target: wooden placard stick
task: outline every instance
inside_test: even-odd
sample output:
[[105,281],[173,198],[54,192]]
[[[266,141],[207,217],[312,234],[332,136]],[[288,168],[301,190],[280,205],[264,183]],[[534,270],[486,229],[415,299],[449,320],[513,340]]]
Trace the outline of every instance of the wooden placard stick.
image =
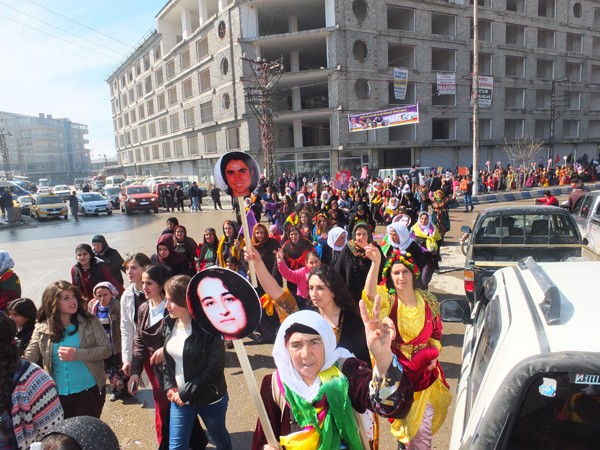
[[[241,197],[237,197],[238,204],[240,208],[240,213],[242,220],[242,224],[244,232],[244,237],[247,246],[251,242],[252,230],[249,230],[247,217],[244,204],[244,197],[239,196]],[[249,261],[248,264],[249,268],[249,272],[252,286],[256,288],[258,285],[254,263],[254,261]]]

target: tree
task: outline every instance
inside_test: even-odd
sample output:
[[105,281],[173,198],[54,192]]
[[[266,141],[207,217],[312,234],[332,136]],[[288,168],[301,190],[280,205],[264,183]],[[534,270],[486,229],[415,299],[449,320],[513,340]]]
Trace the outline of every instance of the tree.
[[527,167],[530,162],[536,162],[543,148],[543,144],[541,140],[537,140],[525,136],[525,137],[509,142],[505,139],[504,149],[513,167],[517,167],[517,163],[521,164],[523,167]]

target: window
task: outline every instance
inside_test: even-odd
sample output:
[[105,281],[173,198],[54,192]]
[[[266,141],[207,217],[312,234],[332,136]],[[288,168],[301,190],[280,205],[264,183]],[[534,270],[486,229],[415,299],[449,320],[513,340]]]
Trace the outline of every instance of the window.
[[356,60],[360,62],[364,62],[366,60],[368,51],[367,45],[364,41],[360,40],[356,40],[353,45],[353,55]]
[[170,114],[169,119],[171,128],[171,132],[174,132],[179,131],[180,126],[179,125],[179,114],[177,113],[175,113],[171,115]]
[[130,113],[131,122],[132,124],[136,122],[137,120],[137,115],[135,110],[131,110]]
[[555,49],[555,32],[552,30],[538,29],[537,47],[544,49]]
[[211,132],[213,133],[208,133],[204,134],[205,150],[206,153],[217,153],[217,145],[216,132]]
[[227,75],[229,67],[228,59],[226,58],[222,58],[220,66],[221,72],[223,75]]
[[506,56],[505,61],[505,71],[506,71],[505,75],[508,77],[524,78],[525,74],[525,58],[516,56]]
[[415,47],[395,44],[388,44],[388,67],[399,67],[411,69],[415,69]]
[[139,129],[140,133],[140,139],[142,142],[147,140],[147,132],[146,127],[145,125],[141,125]]
[[[492,42],[492,22],[488,20],[483,20],[479,19],[478,22],[478,36],[480,41],[488,42]],[[470,25],[470,38],[473,39],[474,37],[474,28],[473,21],[471,18]]]
[[573,110],[571,111],[580,110],[581,108],[581,93],[577,92],[570,92],[566,95],[568,95],[568,110]]
[[147,52],[143,57],[143,65],[144,71],[145,71],[149,70],[150,66],[150,56]]
[[156,86],[158,86],[162,85],[164,81],[163,74],[163,69],[161,68],[162,69],[157,69],[155,72],[155,82]]
[[159,127],[160,135],[164,135],[168,134],[167,118],[161,118],[159,121]]
[[167,80],[172,78],[176,75],[175,64],[173,58],[166,63],[166,76]]
[[146,146],[147,147],[143,147],[143,160],[145,161],[149,161],[150,159],[150,148]]
[[132,142],[135,144],[139,142],[138,139],[138,131],[137,129],[133,129],[131,133],[132,135]]
[[154,122],[152,122],[148,124],[148,133],[150,138],[152,138],[156,137],[156,123]]
[[432,121],[432,140],[445,140],[456,139],[456,119],[447,119],[434,118]]
[[521,13],[525,13],[525,4],[526,0],[506,0],[506,10],[509,11],[517,12]]
[[125,113],[124,116],[124,122],[125,126],[129,126],[130,122],[129,114],[127,113]]
[[125,92],[122,96],[122,104],[124,107],[127,106],[128,102],[127,98],[127,94]]
[[160,158],[159,150],[159,146],[160,145],[156,144],[152,146],[152,156],[153,160],[159,160]]
[[579,121],[577,120],[564,120],[563,123],[563,137],[568,138],[578,138],[579,136]]
[[190,54],[189,49],[183,52],[180,57],[181,65],[181,70],[186,69],[190,67],[190,62],[191,64],[190,58]]
[[432,90],[431,91],[431,95],[432,105],[437,106],[452,106],[456,104],[456,95],[438,95],[438,87],[436,82],[431,85]]
[[136,76],[139,76],[141,73],[141,63],[139,62],[135,64],[135,70]]
[[196,44],[196,50],[197,60],[200,60],[204,58],[209,55],[208,44],[208,39],[206,36],[197,41]]
[[525,46],[525,27],[520,25],[506,24],[506,29],[505,42],[512,45]]
[[160,45],[162,44],[158,44],[154,47],[153,51],[154,55],[154,60],[156,61],[160,59],[161,57],[161,49]]
[[176,157],[182,157],[183,155],[183,144],[182,139],[176,139],[173,143],[173,156]]
[[582,64],[580,63],[567,63],[565,69],[565,76],[571,81],[579,82],[582,81]]
[[537,139],[546,139],[550,137],[551,133],[551,124],[550,120],[540,119],[535,120],[535,126],[534,137]]
[[367,99],[369,98],[370,90],[370,86],[367,80],[362,78],[355,81],[354,90],[357,98],[362,100]]
[[452,49],[431,48],[432,71],[456,72],[456,51]]
[[230,107],[230,97],[228,93],[226,92],[225,92],[222,97],[221,105],[223,110],[228,110]]
[[146,107],[148,115],[149,116],[150,116],[154,114],[154,103],[153,99],[151,99],[146,102]]
[[554,78],[554,62],[550,60],[537,59],[537,64],[537,75],[536,75],[538,79],[543,79],[550,80]]
[[525,96],[525,90],[520,88],[505,88],[505,108],[524,108]]
[[194,107],[187,109],[184,112],[184,124],[185,128],[189,128],[195,126]]
[[167,159],[170,158],[171,158],[171,147],[170,142],[165,142],[162,144],[162,148],[163,158]]
[[187,142],[188,154],[191,155],[198,155],[199,153],[198,139],[198,135],[193,135],[195,136],[188,136],[187,138]]
[[600,56],[600,38],[594,37],[592,39],[592,52],[594,56]]
[[505,119],[505,128],[504,137],[507,139],[520,139],[524,137],[524,119]]
[[[479,74],[482,75],[489,75],[489,76],[493,75],[492,68],[492,54],[488,53],[484,53],[480,52],[479,55]],[[473,54],[471,51],[470,56],[470,65],[469,67],[473,68]]]
[[456,16],[436,13],[432,13],[431,18],[431,27],[433,35],[440,35],[453,37],[456,36]]
[[599,28],[600,26],[600,8],[594,8],[593,22],[593,26],[596,28]]
[[535,109],[543,109],[548,110],[551,108],[552,98],[552,90],[544,90],[538,89],[540,90],[536,90],[536,98]]
[[152,90],[152,80],[151,76],[147,76],[144,81],[145,93],[146,94],[150,93]]
[[571,33],[567,33],[566,48],[567,52],[582,53],[583,49],[582,44],[583,46],[583,40],[582,35],[575,34]]
[[212,101],[208,101],[200,104],[201,123],[205,123],[213,121],[213,112]]
[[192,97],[193,93],[192,85],[192,81],[191,77],[183,81],[182,86],[182,98],[185,99]]
[[555,0],[538,0],[538,16],[540,17],[555,18]]
[[172,106],[176,104],[177,102],[177,91],[176,86],[174,86],[168,90],[168,96],[169,106]]
[[[481,119],[480,117],[479,122],[479,139],[482,140],[491,140],[492,138],[492,119]],[[472,135],[472,129],[471,131],[471,137]]]
[[200,93],[205,92],[211,88],[210,73],[210,69],[206,69],[202,71],[198,74],[199,80],[199,85]]
[[230,128],[226,130],[227,149],[230,150],[235,150],[240,149],[239,128],[240,127],[236,127],[234,128]]
[[144,106],[143,104],[138,106],[138,115],[140,120],[144,119],[145,117],[145,111]]
[[388,29],[392,29],[406,31],[415,32],[415,10],[413,9],[390,5],[391,4],[387,4],[387,25]]
[[592,111],[600,111],[600,93],[591,93],[590,98],[589,109]]
[[166,106],[165,103],[165,95],[163,92],[156,97],[157,101],[157,107],[158,111],[164,110]]
[[129,103],[133,103],[135,100],[135,93],[133,88],[128,91],[128,93]]
[[138,98],[140,98],[144,95],[142,83],[137,83],[136,86],[136,94]]
[[591,80],[589,80],[593,83],[600,83],[600,65],[591,64]]
[[224,39],[227,30],[226,25],[224,21],[220,21],[218,25],[218,35],[220,39]]

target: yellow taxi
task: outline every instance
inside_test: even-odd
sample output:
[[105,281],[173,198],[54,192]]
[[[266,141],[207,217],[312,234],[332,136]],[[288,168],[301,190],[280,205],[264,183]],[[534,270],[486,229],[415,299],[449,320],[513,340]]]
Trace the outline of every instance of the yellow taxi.
[[34,195],[30,207],[30,216],[39,220],[44,219],[48,219],[62,216],[66,221],[68,218],[68,208],[66,203],[57,195],[51,193],[47,194],[40,194]]

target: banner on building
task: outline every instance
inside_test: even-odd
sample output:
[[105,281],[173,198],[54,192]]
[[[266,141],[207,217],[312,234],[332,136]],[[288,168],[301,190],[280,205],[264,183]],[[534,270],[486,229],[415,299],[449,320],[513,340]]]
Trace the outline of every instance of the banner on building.
[[456,78],[455,73],[437,73],[437,95],[456,95]]
[[391,127],[403,125],[414,124],[419,122],[419,117],[418,104],[414,105],[407,105],[385,110],[359,114],[348,115],[349,129],[350,132],[356,132],[371,129]]
[[[493,83],[493,77],[489,76],[478,76],[479,81],[478,92],[479,108],[490,108],[492,103]],[[471,106],[473,106],[473,97],[471,100]]]
[[407,86],[408,80],[408,70],[400,68],[394,68],[394,98],[398,100],[404,100],[406,95]]

